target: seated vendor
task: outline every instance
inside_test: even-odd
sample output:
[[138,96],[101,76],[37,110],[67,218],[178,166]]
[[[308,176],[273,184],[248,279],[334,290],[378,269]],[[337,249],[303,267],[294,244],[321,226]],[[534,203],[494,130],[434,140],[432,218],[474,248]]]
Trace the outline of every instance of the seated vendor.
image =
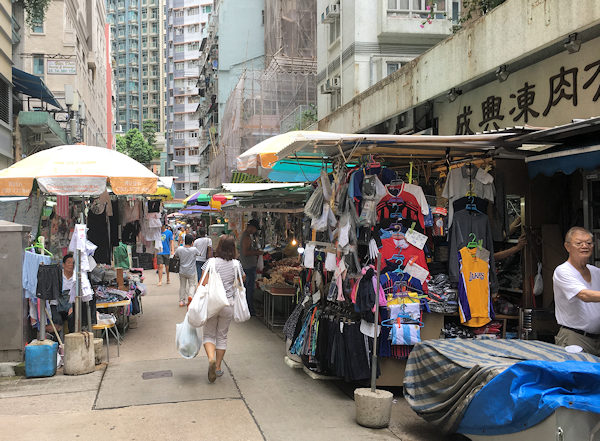
[[58,300],[52,302],[51,309],[52,315],[52,319],[57,328],[62,328],[63,324],[68,321],[69,325],[69,331],[73,332],[74,323],[73,310],[73,304],[69,302],[71,289],[75,280],[74,273],[74,259],[72,253],[68,253],[63,258],[63,268],[62,291]]
[[593,235],[585,229],[580,227],[573,227],[566,233],[564,245],[569,254],[568,260],[556,268],[553,276],[556,320],[561,327],[556,337],[556,344],[563,346],[578,345],[586,352],[600,357],[600,268],[588,264],[593,252]]

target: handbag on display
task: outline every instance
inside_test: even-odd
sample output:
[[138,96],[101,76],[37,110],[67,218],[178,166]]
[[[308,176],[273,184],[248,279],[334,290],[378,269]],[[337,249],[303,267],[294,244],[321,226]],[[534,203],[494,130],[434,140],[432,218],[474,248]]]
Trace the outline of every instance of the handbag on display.
[[233,309],[233,313],[234,321],[240,323],[249,320],[251,316],[248,306],[246,298],[246,290],[244,285],[239,262],[236,262],[235,277],[235,281],[234,286],[236,291],[234,297]]
[[179,273],[180,265],[180,259],[178,256],[174,256],[174,257],[170,259],[169,264],[169,272],[172,273]]
[[[207,320],[216,315],[226,306],[230,306],[227,298],[224,286],[220,276],[216,269],[214,259],[209,259],[207,267],[203,274],[194,296],[190,304],[188,311],[188,320],[191,325],[195,327],[203,327]],[[202,285],[208,276],[209,279],[207,285]]]

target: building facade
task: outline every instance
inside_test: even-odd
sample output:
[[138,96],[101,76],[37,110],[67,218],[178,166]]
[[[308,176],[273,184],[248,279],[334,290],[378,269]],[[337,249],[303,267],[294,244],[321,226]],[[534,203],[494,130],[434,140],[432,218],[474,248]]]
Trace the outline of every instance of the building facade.
[[217,186],[231,179],[237,156],[265,139],[287,131],[303,129],[316,120],[316,0],[265,0],[264,19],[264,46],[265,50],[264,65],[251,66],[244,68],[232,92],[230,92],[223,109],[217,148],[211,149],[210,164],[210,186]]
[[371,1],[351,0],[317,0],[318,21],[317,26],[317,79],[319,87],[318,108],[318,119],[323,118],[387,76],[394,72],[451,34],[453,26],[459,20],[461,0],[375,0]]
[[166,11],[167,41],[165,48],[167,84],[166,141],[168,160],[168,174],[175,177],[175,187],[177,191],[187,195],[203,186],[208,178],[207,157],[200,150],[200,146],[206,143],[199,129],[199,123],[196,113],[200,98],[198,94],[198,81],[200,73],[200,47],[203,39],[206,35],[209,16],[212,12],[213,4],[212,0],[167,0]]
[[600,102],[600,3],[590,0],[575,2],[556,0],[541,3],[534,0],[513,1],[504,3],[482,17],[466,25],[451,38],[444,41],[321,119],[318,124],[320,130],[345,133],[392,133],[399,120],[411,120],[409,131],[415,133],[423,132],[442,135],[467,134],[517,126],[551,127],[568,123],[573,120],[597,116]]
[[112,37],[112,52],[116,61],[115,71],[115,80],[117,87],[117,100],[116,125],[120,127],[120,131],[125,132],[133,128],[142,129],[144,120],[154,121],[158,133],[164,132],[165,87],[164,74],[164,0],[107,0],[107,20],[110,24]]
[[[202,44],[203,55],[201,59],[199,87],[200,102],[198,108],[198,116],[201,129],[204,133],[204,143],[199,149],[209,157],[209,162],[204,166],[206,170],[200,173],[208,175],[209,163],[218,153],[222,131],[221,123],[226,104],[244,72],[265,69],[265,36],[264,32],[265,16],[265,0],[217,0],[208,25],[206,39]],[[211,179],[211,185],[217,181]]]
[[23,27],[19,65],[25,72],[40,78],[54,97],[54,105],[42,102],[25,94],[20,96],[18,102],[18,113],[15,126],[15,148],[18,160],[38,150],[72,142],[80,142],[90,145],[109,147],[108,138],[111,131],[107,117],[109,110],[108,70],[105,8],[103,0],[53,0],[50,4],[43,23]]
[[13,17],[13,6],[11,0],[0,0],[0,28],[4,31],[0,33],[0,170],[9,166],[14,162],[14,153],[12,137],[13,120],[12,103],[12,78],[13,48],[14,40],[19,38],[15,27],[16,23]]

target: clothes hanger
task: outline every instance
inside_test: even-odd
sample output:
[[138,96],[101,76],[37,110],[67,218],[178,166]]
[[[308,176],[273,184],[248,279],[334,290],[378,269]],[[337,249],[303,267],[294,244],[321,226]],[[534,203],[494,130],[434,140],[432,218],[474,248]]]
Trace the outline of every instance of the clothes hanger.
[[53,255],[50,251],[45,248],[43,242],[44,240],[42,236],[39,236],[36,241],[32,244],[32,246],[25,248],[26,252],[27,250],[36,249],[41,249],[42,251],[42,255],[45,254],[50,255],[48,256],[53,257]]
[[477,239],[475,233],[469,233],[469,237],[471,240],[467,243],[466,247],[469,249],[473,249],[478,247],[482,245],[481,244]]
[[482,214],[483,214],[477,207],[475,203],[474,202],[474,196],[468,196],[469,200],[469,202],[470,203],[466,204],[465,209],[471,212],[476,212]]

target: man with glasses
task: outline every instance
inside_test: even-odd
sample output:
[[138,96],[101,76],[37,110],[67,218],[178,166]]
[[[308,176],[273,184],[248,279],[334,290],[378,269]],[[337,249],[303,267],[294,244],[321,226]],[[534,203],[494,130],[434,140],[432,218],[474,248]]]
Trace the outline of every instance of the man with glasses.
[[569,254],[568,260],[556,268],[553,276],[556,320],[561,327],[555,339],[557,344],[563,346],[576,345],[581,347],[586,352],[600,357],[600,268],[588,264],[593,252],[593,235],[585,229],[580,227],[573,227],[566,233],[564,245]]

